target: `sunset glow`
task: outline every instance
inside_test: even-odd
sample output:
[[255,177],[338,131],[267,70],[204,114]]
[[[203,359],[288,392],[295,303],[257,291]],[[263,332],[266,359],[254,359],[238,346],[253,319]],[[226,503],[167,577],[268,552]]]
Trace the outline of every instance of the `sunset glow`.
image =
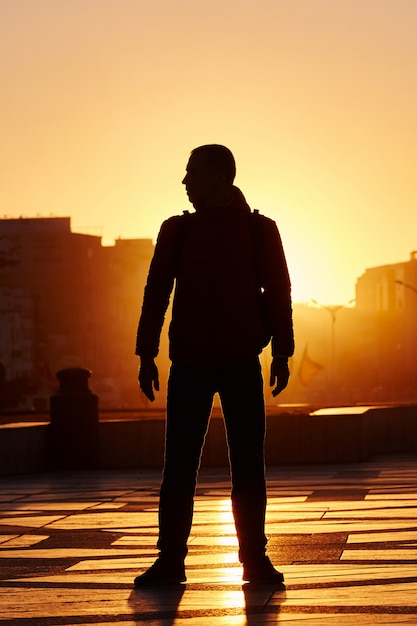
[[218,0],[207,2],[157,0],[151,3],[140,0],[2,0],[0,10],[2,102],[1,217],[72,216],[72,231],[102,234],[104,243],[112,244],[115,238],[156,238],[161,221],[189,207],[181,182],[190,150],[201,143],[226,143],[235,154],[238,168],[237,181],[251,206],[277,220],[287,254],[295,301],[347,302],[354,297],[355,280],[368,267],[405,260],[417,246],[416,176],[417,124],[416,38],[417,4],[414,0]]

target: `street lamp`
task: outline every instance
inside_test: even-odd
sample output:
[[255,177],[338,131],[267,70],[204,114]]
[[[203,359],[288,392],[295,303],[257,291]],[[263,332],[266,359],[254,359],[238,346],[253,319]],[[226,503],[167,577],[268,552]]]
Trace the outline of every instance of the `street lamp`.
[[348,303],[340,305],[323,305],[318,302],[314,299],[311,299],[311,302],[320,308],[324,309],[330,313],[331,319],[331,372],[332,386],[333,396],[335,396],[336,388],[336,348],[335,331],[335,327],[337,316],[341,309],[346,308],[351,304],[357,300],[353,297]]
[[394,282],[397,284],[399,284],[406,288],[407,288],[414,292],[416,295],[417,297],[417,288],[416,288],[413,286],[400,280],[396,279]]

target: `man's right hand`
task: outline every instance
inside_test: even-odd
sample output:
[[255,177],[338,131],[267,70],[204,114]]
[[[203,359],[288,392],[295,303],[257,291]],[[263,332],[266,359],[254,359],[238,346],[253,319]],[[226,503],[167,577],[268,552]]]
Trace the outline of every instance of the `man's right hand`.
[[271,394],[275,397],[288,385],[289,376],[290,374],[288,364],[288,359],[282,358],[274,357],[271,364],[270,375],[270,385],[272,386],[276,385]]
[[142,391],[149,400],[153,402],[155,398],[153,390],[159,391],[159,378],[158,369],[153,358],[144,358],[146,357],[140,359],[140,366],[138,376],[139,386]]

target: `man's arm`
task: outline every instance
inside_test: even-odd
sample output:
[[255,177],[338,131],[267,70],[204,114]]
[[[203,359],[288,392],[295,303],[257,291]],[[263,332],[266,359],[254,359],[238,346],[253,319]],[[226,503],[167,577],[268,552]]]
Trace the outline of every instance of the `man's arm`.
[[288,386],[289,374],[288,359],[294,353],[294,342],[291,295],[291,285],[284,251],[280,235],[275,222],[260,215],[262,227],[262,245],[260,249],[260,257],[259,264],[262,286],[265,291],[268,322],[272,337],[272,361],[270,371],[270,385],[274,387],[271,394],[275,397]]
[[[294,341],[291,294],[291,285],[286,260],[280,235],[275,222],[261,215],[262,225],[262,243],[259,262],[261,286],[264,290],[266,309],[269,327],[272,338],[272,359],[283,357],[287,359],[293,355],[294,349]],[[283,367],[278,370],[282,375]]]
[[176,243],[179,221],[180,217],[175,217],[164,222],[159,233],[147,280],[138,328],[135,352],[141,359],[138,377],[140,387],[144,394],[152,401],[154,400],[154,390],[159,391],[159,383],[158,370],[154,360],[158,353],[160,336],[175,278],[176,264]]

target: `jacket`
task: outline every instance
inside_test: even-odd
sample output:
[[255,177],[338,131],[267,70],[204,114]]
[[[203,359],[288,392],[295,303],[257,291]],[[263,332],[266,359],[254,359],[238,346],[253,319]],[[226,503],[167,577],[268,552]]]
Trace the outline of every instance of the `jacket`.
[[169,357],[174,362],[193,364],[229,364],[247,361],[260,353],[265,345],[265,327],[268,339],[272,336],[272,355],[292,356],[294,349],[290,280],[279,232],[274,221],[262,215],[255,215],[258,220],[255,237],[253,222],[254,216],[240,190],[234,186],[232,202],[222,207],[201,208],[194,213],[169,218],[161,226],[149,271],[137,333],[136,354],[143,357],[156,357],[159,349],[159,338],[172,291],[175,286],[169,335]]

